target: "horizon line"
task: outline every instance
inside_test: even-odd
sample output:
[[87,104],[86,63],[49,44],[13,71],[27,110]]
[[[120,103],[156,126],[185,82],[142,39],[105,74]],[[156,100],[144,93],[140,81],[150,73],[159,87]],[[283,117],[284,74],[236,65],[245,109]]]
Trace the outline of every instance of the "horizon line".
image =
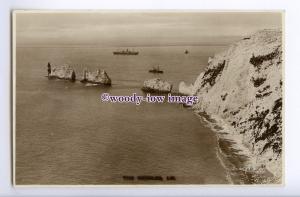
[[118,45],[110,45],[112,46],[106,45],[90,45],[84,44],[80,45],[71,45],[73,44],[67,45],[29,45],[31,44],[19,45],[17,43],[16,47],[21,48],[82,48],[80,47],[85,48],[89,47],[92,48],[102,48],[121,47],[128,47],[128,48],[132,47],[136,48],[137,47],[159,47],[184,46],[227,46],[231,44],[233,42],[230,42],[226,43],[211,43],[193,44],[175,44],[157,45],[122,45],[124,46]]

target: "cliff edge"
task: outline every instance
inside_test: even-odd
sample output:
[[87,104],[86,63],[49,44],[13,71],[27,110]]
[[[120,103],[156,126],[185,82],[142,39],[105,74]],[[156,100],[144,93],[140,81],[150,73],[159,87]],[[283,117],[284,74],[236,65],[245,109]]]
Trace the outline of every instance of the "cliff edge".
[[207,68],[198,77],[193,85],[188,86],[183,83],[180,84],[179,91],[185,94],[196,95],[199,97],[199,102],[193,106],[194,109],[222,120],[225,124],[229,126],[229,132],[242,138],[243,145],[245,145],[254,157],[257,165],[263,166],[276,177],[277,182],[281,183],[282,172],[281,168],[282,164],[282,88],[283,83],[282,78],[283,74],[282,69],[282,32],[279,30],[262,30],[229,46],[227,50],[216,55],[209,59]]

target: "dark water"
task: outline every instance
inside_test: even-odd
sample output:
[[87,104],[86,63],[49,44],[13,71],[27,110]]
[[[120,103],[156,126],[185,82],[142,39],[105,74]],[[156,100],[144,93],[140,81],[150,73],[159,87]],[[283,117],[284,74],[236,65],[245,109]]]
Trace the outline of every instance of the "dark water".
[[[206,65],[207,57],[224,48],[220,47],[203,46],[205,47],[141,47],[134,49],[140,51],[140,56],[113,56],[111,52],[117,48],[17,48],[16,135],[16,184],[143,184],[147,183],[156,184],[219,184],[228,183],[226,177],[227,173],[217,156],[217,144],[215,134],[201,123],[196,115],[190,110],[176,104],[157,104],[143,103],[138,106],[131,104],[121,104],[101,103],[100,98],[101,93],[107,92],[113,95],[131,95],[132,93],[143,94],[140,89],[144,80],[156,76],[147,72],[154,65],[160,64],[165,73],[160,77],[173,83],[174,87],[178,87],[178,83],[183,80],[189,83],[193,82]],[[99,67],[107,71],[113,82],[113,86],[109,88],[101,87],[86,87],[79,82],[73,83],[62,81],[49,80],[45,78],[47,61],[58,65],[66,63],[73,65],[79,74],[84,67],[91,69]],[[137,181],[136,176],[161,176],[164,180],[150,181]],[[122,176],[134,176],[135,180],[124,180]],[[166,180],[166,176],[174,176],[176,180]],[[186,55],[182,54],[186,48],[192,53]]]

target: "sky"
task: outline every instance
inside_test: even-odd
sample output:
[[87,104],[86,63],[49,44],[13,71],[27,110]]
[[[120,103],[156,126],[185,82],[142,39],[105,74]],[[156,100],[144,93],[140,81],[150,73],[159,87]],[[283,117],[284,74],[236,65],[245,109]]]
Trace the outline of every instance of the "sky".
[[178,45],[225,45],[259,30],[266,29],[282,28],[281,12],[216,12],[153,12],[147,11],[141,12],[117,11],[87,12],[83,13],[75,12],[59,12],[53,13],[49,12],[39,13],[16,13],[16,40],[17,46],[74,46],[81,45],[102,47],[100,46],[155,46]]

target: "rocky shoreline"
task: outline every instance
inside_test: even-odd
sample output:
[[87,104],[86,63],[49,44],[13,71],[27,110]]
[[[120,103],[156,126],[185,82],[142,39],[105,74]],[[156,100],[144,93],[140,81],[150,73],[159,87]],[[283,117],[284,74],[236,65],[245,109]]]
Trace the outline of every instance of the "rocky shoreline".
[[240,135],[230,133],[233,129],[228,125],[221,119],[216,117],[212,117],[203,112],[195,111],[196,114],[203,123],[205,125],[211,130],[215,132],[217,139],[218,144],[217,151],[218,156],[228,172],[228,180],[233,184],[271,184],[275,184],[280,182],[280,180],[262,164],[257,164],[255,160],[256,156],[247,148],[243,142],[243,137]]

